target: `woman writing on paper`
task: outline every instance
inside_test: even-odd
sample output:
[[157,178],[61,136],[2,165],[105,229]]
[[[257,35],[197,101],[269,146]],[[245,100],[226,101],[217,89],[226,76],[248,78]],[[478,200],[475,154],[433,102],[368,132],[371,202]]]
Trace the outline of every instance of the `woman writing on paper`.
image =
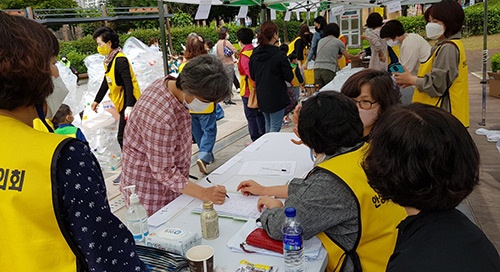
[[[247,180],[240,183],[237,189],[246,195],[263,195],[258,201],[258,210],[265,208],[260,217],[263,227],[271,238],[282,240],[282,225],[285,220],[284,208],[293,206],[297,212],[297,217],[302,226],[304,239],[309,239],[317,234],[328,252],[329,258],[328,271],[336,271],[342,267],[346,267],[346,271],[353,271],[362,267],[364,271],[382,271],[386,266],[396,241],[396,226],[405,216],[404,209],[389,202],[372,202],[377,195],[369,186],[367,179],[359,164],[367,146],[362,142],[363,126],[354,102],[344,95],[331,91],[325,91],[311,97],[304,102],[300,111],[298,131],[304,144],[310,147],[315,155],[315,166],[305,179],[294,179],[287,185],[265,187],[252,180]],[[281,201],[270,197],[286,198],[284,206]],[[360,222],[371,222],[364,225]],[[377,252],[376,258],[372,252]]]

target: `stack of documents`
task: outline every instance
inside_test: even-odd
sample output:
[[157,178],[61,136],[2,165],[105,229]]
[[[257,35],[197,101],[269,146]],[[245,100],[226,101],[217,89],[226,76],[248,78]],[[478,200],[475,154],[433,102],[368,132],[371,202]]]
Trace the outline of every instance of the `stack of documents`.
[[[214,209],[216,210],[219,217],[226,217],[245,221],[250,218],[259,218],[261,213],[257,210],[257,205],[259,197],[257,196],[247,196],[240,194],[229,194],[229,198],[226,198],[224,204],[220,205],[214,205]],[[203,209],[201,204],[200,206],[194,209],[192,213],[200,213]]]
[[[245,241],[247,236],[254,230],[258,227],[255,220],[248,220],[236,234],[228,241],[226,245],[231,251],[241,253],[245,252],[240,248],[240,244]],[[321,250],[323,245],[320,240],[316,236],[308,240],[304,240],[304,253],[306,260],[316,260],[326,252]],[[247,245],[245,245],[245,249],[261,254],[273,256],[281,257],[284,255],[275,252]]]

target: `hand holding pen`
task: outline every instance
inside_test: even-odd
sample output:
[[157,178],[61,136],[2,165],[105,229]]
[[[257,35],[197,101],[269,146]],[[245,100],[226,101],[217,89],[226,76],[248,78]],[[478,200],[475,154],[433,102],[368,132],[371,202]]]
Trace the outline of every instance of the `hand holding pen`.
[[[206,177],[206,181],[211,184],[213,184],[212,181],[208,178],[210,177]],[[227,194],[226,192],[225,196],[228,198],[230,198]],[[214,186],[219,187],[219,185],[216,185]]]

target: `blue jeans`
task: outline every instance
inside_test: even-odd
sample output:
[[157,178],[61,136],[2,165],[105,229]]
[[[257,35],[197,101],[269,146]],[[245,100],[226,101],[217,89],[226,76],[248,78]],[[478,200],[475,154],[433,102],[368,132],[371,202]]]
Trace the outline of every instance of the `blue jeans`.
[[250,136],[252,141],[255,141],[261,136],[265,133],[265,120],[263,114],[258,109],[248,108],[248,98],[244,97],[242,97],[242,99],[244,107],[244,111],[248,124],[248,128]]
[[213,149],[216,139],[217,130],[216,119],[216,115],[215,111],[210,114],[192,114],[192,132],[199,149],[198,154],[198,159],[200,159],[206,163],[210,163],[214,162]]
[[281,110],[274,112],[271,113],[263,112],[264,117],[265,121],[265,131],[266,133],[271,132],[279,132],[282,126],[284,115],[285,109],[281,109]]

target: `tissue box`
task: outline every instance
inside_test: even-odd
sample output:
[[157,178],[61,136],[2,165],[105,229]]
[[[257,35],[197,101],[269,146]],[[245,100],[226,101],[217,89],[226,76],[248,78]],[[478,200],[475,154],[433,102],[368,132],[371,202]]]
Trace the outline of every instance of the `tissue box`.
[[197,233],[183,230],[179,228],[164,226],[153,232],[150,232],[146,239],[146,246],[152,247],[183,255],[192,247],[201,244],[201,237]]

